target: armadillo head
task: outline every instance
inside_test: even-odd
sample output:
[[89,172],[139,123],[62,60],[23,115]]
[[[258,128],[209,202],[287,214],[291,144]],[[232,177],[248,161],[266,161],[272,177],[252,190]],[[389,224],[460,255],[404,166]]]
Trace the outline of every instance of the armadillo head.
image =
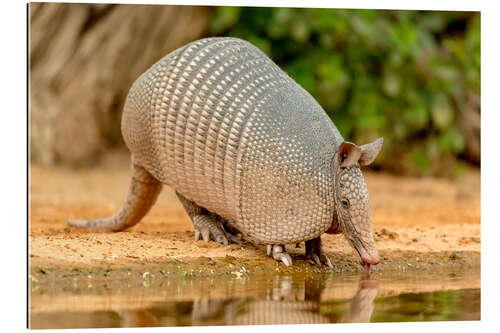
[[362,146],[358,146],[349,142],[343,142],[340,146],[333,163],[335,175],[334,179],[335,193],[335,211],[332,226],[325,232],[330,233],[343,233],[346,238],[356,251],[359,257],[361,263],[369,273],[370,265],[377,265],[379,261],[379,256],[374,243],[372,229],[369,196],[365,181],[359,166],[371,164],[378,154],[382,146],[383,138],[380,138],[373,142]]

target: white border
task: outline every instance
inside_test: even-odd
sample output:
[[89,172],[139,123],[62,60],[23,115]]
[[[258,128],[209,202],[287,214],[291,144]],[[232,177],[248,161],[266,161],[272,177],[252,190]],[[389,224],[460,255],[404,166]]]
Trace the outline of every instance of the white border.
[[[289,1],[266,0],[238,1],[109,1],[115,3],[217,5],[352,8],[448,10],[481,11],[482,39],[482,92],[481,97],[482,121],[481,125],[482,141],[482,321],[476,322],[373,324],[319,325],[225,327],[197,328],[214,332],[227,331],[275,330],[279,329],[294,330],[350,331],[360,329],[384,333],[403,329],[408,332],[420,332],[426,329],[448,329],[454,332],[466,332],[493,328],[497,326],[498,310],[497,299],[499,295],[496,281],[498,270],[495,264],[499,250],[498,206],[499,172],[498,146],[500,142],[498,135],[500,105],[498,96],[499,66],[500,57],[499,46],[499,24],[498,7],[495,1],[458,1],[449,0],[391,1],[387,0],[369,1],[354,0],[348,1],[299,0]],[[2,2],[2,77],[0,89],[2,98],[2,129],[0,133],[2,170],[0,174],[4,177],[0,200],[1,204],[4,235],[2,243],[2,284],[4,292],[2,300],[3,327],[10,331],[24,330],[26,323],[26,176],[26,36],[26,3],[12,2],[7,6]],[[169,331],[179,331],[187,328],[168,328]],[[99,2],[95,1],[53,1],[58,2]],[[13,229],[16,237],[6,234]],[[107,329],[92,332],[111,332]],[[153,328],[158,331],[166,328]]]

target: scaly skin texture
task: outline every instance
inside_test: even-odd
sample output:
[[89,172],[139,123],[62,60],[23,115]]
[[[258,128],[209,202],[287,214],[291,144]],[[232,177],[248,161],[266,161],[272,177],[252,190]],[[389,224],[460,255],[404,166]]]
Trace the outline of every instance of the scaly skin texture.
[[[226,244],[237,239],[234,235],[237,231],[253,243],[268,244],[268,254],[288,265],[292,262],[283,245],[306,241],[306,252],[315,262],[332,265],[321,250],[320,235],[329,230],[342,230],[355,233],[346,236],[356,248],[363,263],[377,264],[378,260],[373,242],[366,187],[361,172],[353,174],[357,197],[351,200],[360,200],[354,215],[341,213],[342,207],[337,197],[349,196],[335,187],[335,176],[345,169],[357,170],[369,160],[375,158],[373,146],[358,146],[346,143],[332,122],[314,98],[297,84],[262,52],[248,42],[233,38],[208,38],[193,42],[165,56],[139,77],[129,91],[122,116],[122,133],[135,165],[159,182],[174,188],[195,226],[195,238],[211,239]],[[69,224],[76,226],[120,230],[133,225],[149,204],[127,199],[122,212],[109,219]],[[356,246],[372,251],[363,253]]]

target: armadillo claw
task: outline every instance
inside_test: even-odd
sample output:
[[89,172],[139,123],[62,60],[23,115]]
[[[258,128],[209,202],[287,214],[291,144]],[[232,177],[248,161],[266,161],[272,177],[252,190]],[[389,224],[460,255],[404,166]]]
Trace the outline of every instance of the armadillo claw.
[[210,232],[207,227],[206,229],[201,229],[201,234],[203,241],[208,242],[210,239]]
[[195,227],[194,236],[194,240],[196,241],[203,240],[204,242],[208,242],[212,240],[225,245],[228,245],[228,240],[225,235],[223,231],[213,228],[209,228],[204,226],[200,228]]
[[284,245],[267,245],[267,251],[268,255],[272,255],[273,259],[277,260],[278,261],[282,261],[286,266],[290,266],[293,262],[291,257],[285,250],[285,249]]
[[287,267],[291,265],[292,264],[292,260],[291,256],[287,253],[285,252],[281,252],[283,253],[277,253],[273,254],[273,258],[278,261],[282,261]]
[[317,265],[321,266],[322,264],[320,259],[319,258],[317,254],[314,254],[313,253],[312,258]]
[[226,236],[230,242],[231,241],[233,243],[240,245],[242,244],[240,239],[236,236],[230,233],[226,232]]
[[233,243],[241,245],[240,239],[234,235],[224,230],[220,230],[219,228],[211,228],[204,226],[198,228],[195,227],[194,238],[196,242],[201,239],[206,242],[212,240],[216,242],[220,243],[226,246],[230,243]]
[[333,269],[333,265],[330,260],[329,257],[323,254],[321,256],[322,261],[321,259],[321,261],[328,266],[328,267]]
[[224,244],[226,247],[228,244],[228,240],[225,236],[221,235],[220,235],[216,237],[216,242],[218,242]]
[[322,249],[321,243],[321,239],[322,238],[318,237],[317,238],[310,240],[306,241],[306,255],[309,259],[313,260],[316,264],[320,266],[324,264],[329,267],[333,269],[333,266],[329,258],[325,254]]
[[329,258],[329,257],[324,254],[320,254],[319,256],[315,253],[313,254],[312,254],[311,258],[315,263],[316,264],[320,266],[324,264],[325,265],[333,269],[333,266]]
[[211,240],[228,246],[229,242],[222,225],[216,220],[212,217],[208,215],[201,214],[193,217],[193,221],[195,232],[194,237],[195,241],[202,239],[203,241],[208,242]]

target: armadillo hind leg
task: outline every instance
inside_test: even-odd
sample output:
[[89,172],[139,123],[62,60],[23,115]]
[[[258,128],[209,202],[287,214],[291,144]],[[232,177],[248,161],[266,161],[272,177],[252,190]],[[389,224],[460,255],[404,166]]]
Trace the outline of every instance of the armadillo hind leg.
[[212,240],[222,244],[227,245],[231,242],[240,244],[239,238],[224,229],[224,219],[216,214],[212,213],[181,195],[180,193],[176,192],[178,197],[192,221],[195,231],[195,241],[200,240],[200,236],[206,242]]
[[132,163],[132,177],[128,195],[118,212],[112,216],[100,219],[80,220],[68,219],[68,225],[74,227],[119,231],[126,229],[135,225],[145,216],[155,202],[162,188],[162,184],[147,171],[142,166]]
[[290,266],[292,263],[292,259],[291,257],[286,251],[285,245],[272,245],[268,244],[267,247],[267,254],[268,256],[272,256],[275,260],[283,262],[286,266]]
[[224,231],[227,238],[230,242],[235,243],[241,245],[241,240],[237,236],[238,234],[242,235],[241,234],[238,230],[233,222],[218,215],[214,213],[210,213],[210,217],[211,216],[216,219],[220,223],[221,227]]
[[313,260],[316,264],[321,266],[323,264],[327,265],[328,267],[333,268],[333,266],[330,260],[326,254],[324,252],[322,248],[321,242],[321,238],[317,236],[317,238],[312,239],[305,242],[306,250],[306,257]]

